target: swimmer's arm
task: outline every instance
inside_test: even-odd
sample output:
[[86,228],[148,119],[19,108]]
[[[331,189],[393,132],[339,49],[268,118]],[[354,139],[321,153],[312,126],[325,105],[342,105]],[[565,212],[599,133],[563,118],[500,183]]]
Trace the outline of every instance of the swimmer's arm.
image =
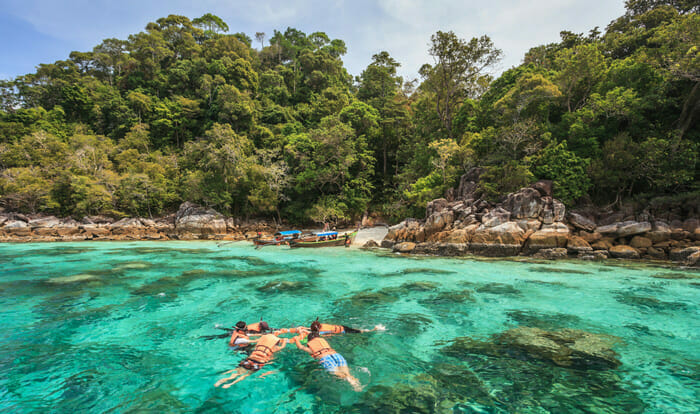
[[312,352],[310,348],[301,344],[300,341],[299,337],[295,337],[291,339],[294,341],[297,348],[311,354]]

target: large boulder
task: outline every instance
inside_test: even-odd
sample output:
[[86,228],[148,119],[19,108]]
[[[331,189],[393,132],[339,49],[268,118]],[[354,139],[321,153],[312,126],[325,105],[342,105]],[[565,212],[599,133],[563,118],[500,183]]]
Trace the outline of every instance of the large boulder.
[[609,251],[612,257],[616,258],[629,259],[637,259],[641,256],[638,250],[630,246],[626,245],[617,245],[610,248]]
[[569,329],[553,332],[531,327],[518,327],[504,332],[496,337],[496,343],[502,347],[505,352],[515,358],[519,358],[543,360],[559,366],[583,370],[592,369],[602,370],[618,368],[621,364],[617,354],[612,348],[620,339],[606,335],[595,334],[579,330]]
[[515,219],[520,219],[535,218],[539,216],[544,207],[544,203],[540,193],[535,188],[524,188],[517,192],[509,194],[503,204],[503,208],[511,213],[511,217]]
[[692,246],[694,247],[681,248],[677,248],[673,249],[669,252],[669,256],[670,260],[677,262],[683,262],[687,260],[690,256],[700,251],[700,246]]
[[16,236],[27,236],[31,233],[31,229],[29,225],[25,221],[21,220],[7,220],[2,228],[2,229],[6,234]]
[[565,248],[570,234],[568,227],[561,223],[552,223],[554,224],[543,225],[541,229],[533,233],[528,239],[526,246],[526,250],[530,253],[534,253],[541,249]]
[[426,207],[426,217],[429,217],[444,210],[448,207],[449,203],[445,198],[441,198],[429,201]]
[[124,218],[120,220],[111,224],[110,227],[113,234],[116,235],[130,236],[130,238],[140,238],[140,237],[144,230],[144,226],[140,219],[136,218]]
[[445,209],[434,213],[428,217],[424,226],[424,231],[426,239],[431,235],[441,231],[453,223],[454,219],[454,212],[451,210]]
[[569,253],[573,254],[577,254],[585,252],[590,252],[594,250],[587,241],[580,237],[576,236],[570,236],[567,243],[567,249]]
[[567,216],[569,223],[575,227],[582,230],[589,232],[593,232],[596,228],[596,223],[592,220],[578,213],[574,212],[570,212]]
[[481,255],[496,257],[513,256],[519,254],[526,237],[526,232],[514,222],[510,221],[494,227],[479,226],[471,237],[470,249],[474,252]]
[[409,253],[413,252],[416,247],[416,243],[410,242],[404,242],[393,245],[393,251],[401,253]]
[[535,189],[544,197],[551,197],[553,193],[553,180],[540,180],[530,186]]
[[630,242],[630,246],[631,246],[637,249],[645,249],[651,247],[653,245],[652,241],[648,238],[641,236],[633,236]]
[[652,229],[651,223],[647,222],[627,221],[619,224],[617,231],[617,237],[627,237],[640,234],[646,233]]
[[654,221],[651,231],[648,232],[644,235],[654,243],[657,243],[666,241],[671,239],[672,231],[668,224],[664,222],[660,221]]
[[43,217],[35,219],[29,221],[28,224],[32,229],[39,228],[48,228],[60,225],[60,220],[54,216],[46,216],[48,217]]
[[494,227],[502,224],[509,221],[511,213],[499,207],[492,210],[482,216],[482,222],[485,227]]
[[175,225],[176,231],[181,234],[189,233],[202,235],[219,234],[225,234],[227,229],[224,217],[219,213],[212,209],[203,207],[189,202],[186,202],[181,205],[176,214]]

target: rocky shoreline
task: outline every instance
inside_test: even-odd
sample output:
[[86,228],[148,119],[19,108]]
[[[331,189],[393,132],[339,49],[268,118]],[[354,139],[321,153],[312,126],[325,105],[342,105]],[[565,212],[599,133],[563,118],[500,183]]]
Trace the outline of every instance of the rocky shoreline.
[[[582,212],[567,212],[564,204],[551,197],[551,183],[540,182],[507,196],[503,202],[494,204],[471,196],[475,183],[463,179],[457,192],[457,200],[437,199],[429,203],[425,220],[407,219],[391,228],[380,244],[370,241],[364,247],[384,247],[399,253],[447,256],[473,255],[491,257],[528,256],[545,259],[576,258],[590,260],[613,258],[671,261],[686,266],[700,267],[700,221],[696,218],[664,220],[648,216],[625,216],[620,212],[598,217]],[[212,209],[184,202],[175,214],[155,219],[139,218],[125,218],[118,220],[103,216],[87,216],[78,221],[68,218],[0,212],[0,242],[43,242],[105,240],[121,241],[140,240],[210,240],[237,241],[253,238],[259,233],[270,234],[277,230],[270,223],[263,221],[248,222],[225,216]]]
[[60,219],[56,217],[39,215],[31,216],[13,213],[0,213],[0,242],[46,242],[69,241],[102,240],[124,241],[129,240],[220,240],[235,241],[255,237],[258,232],[268,233],[274,231],[271,225],[265,222],[248,222],[226,217],[214,210],[185,202],[175,214],[156,219],[138,218],[125,218],[118,220],[103,216],[87,216],[78,221],[71,218]]
[[465,174],[453,200],[438,199],[428,203],[426,218],[422,220],[408,219],[390,228],[380,246],[400,253],[457,256],[470,254],[490,257],[529,256],[546,259],[574,258],[593,260],[612,258],[656,260],[668,260],[687,266],[700,266],[700,221],[695,217],[666,220],[654,217],[647,212],[635,215],[626,215],[620,212],[602,214],[597,217],[589,213],[573,211],[567,213],[565,205],[552,197],[552,182],[542,181],[507,196],[502,203],[492,203],[473,196],[477,184]]

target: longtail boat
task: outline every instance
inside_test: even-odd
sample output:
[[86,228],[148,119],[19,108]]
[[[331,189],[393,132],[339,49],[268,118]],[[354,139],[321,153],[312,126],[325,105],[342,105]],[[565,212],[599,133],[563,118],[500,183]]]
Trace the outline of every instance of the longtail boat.
[[284,245],[289,243],[289,241],[296,239],[301,235],[301,231],[297,230],[290,230],[288,231],[283,231],[275,233],[272,238],[263,238],[259,236],[253,239],[253,243],[257,246],[280,245]]
[[336,246],[344,246],[349,247],[357,234],[357,230],[351,233],[346,233],[342,235],[338,235],[338,232],[333,231],[329,232],[317,233],[312,236],[288,241],[290,248],[312,248]]

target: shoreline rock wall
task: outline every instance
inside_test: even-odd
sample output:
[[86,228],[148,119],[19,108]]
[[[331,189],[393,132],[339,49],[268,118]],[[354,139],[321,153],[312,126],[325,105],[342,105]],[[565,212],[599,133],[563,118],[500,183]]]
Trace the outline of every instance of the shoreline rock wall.
[[246,222],[226,217],[212,209],[205,208],[185,201],[180,207],[177,213],[155,219],[141,218],[125,218],[118,220],[103,216],[87,216],[78,221],[68,218],[60,219],[56,217],[39,215],[34,216],[12,213],[0,213],[0,242],[67,241],[100,240],[221,240],[237,241],[253,237],[259,232],[269,233],[274,231],[271,226],[264,222]]
[[548,259],[573,257],[590,260],[610,258],[660,260],[670,260],[692,266],[700,265],[700,221],[696,218],[668,221],[652,218],[648,213],[626,217],[618,212],[600,217],[581,211],[567,212],[564,204],[553,198],[551,182],[542,181],[507,196],[503,202],[497,204],[473,197],[474,186],[462,182],[457,192],[461,199],[451,201],[439,199],[428,202],[425,220],[408,219],[390,228],[381,246],[402,253],[425,254],[448,256],[471,254],[494,257],[526,255]]

